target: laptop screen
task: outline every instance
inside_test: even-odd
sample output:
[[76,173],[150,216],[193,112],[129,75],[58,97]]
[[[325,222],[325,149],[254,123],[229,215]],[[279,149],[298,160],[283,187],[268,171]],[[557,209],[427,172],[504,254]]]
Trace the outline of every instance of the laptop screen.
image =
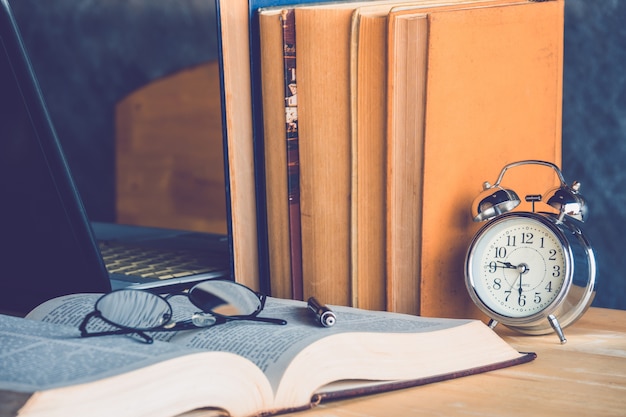
[[48,117],[37,85],[12,20],[2,4],[0,23],[0,240],[0,312],[24,313],[41,302],[57,295],[81,291],[107,291],[110,287],[109,280],[94,243],[86,217]]

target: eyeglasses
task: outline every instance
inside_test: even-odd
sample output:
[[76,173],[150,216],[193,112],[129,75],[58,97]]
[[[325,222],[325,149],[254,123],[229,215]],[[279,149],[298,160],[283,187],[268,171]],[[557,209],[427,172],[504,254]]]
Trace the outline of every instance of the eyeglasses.
[[[222,280],[208,280],[195,285],[188,292],[173,294],[164,297],[144,290],[124,289],[113,291],[102,296],[95,302],[94,311],[85,316],[79,327],[82,337],[128,334],[136,334],[146,343],[153,343],[153,338],[145,333],[153,331],[173,331],[209,327],[234,320],[247,320],[284,325],[286,321],[281,319],[258,317],[265,304],[266,296],[256,292],[247,287],[232,281]],[[186,295],[192,304],[199,308],[201,312],[194,313],[191,318],[180,321],[173,321],[173,311],[169,299],[176,295]],[[89,321],[98,318],[117,329],[93,332],[87,329]]]

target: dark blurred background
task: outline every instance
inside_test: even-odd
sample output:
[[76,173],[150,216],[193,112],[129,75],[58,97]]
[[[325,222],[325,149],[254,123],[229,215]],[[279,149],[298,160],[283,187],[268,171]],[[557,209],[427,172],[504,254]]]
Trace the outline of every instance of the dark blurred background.
[[[218,58],[214,0],[11,0],[14,10],[53,119],[90,216],[95,220],[110,221],[115,219],[114,141],[114,104],[132,91],[150,81],[184,68]],[[599,270],[598,290],[593,306],[626,309],[626,214],[626,141],[626,0],[566,0],[565,17],[563,120],[563,172],[567,181],[577,180],[582,183],[582,194],[587,198],[590,214],[586,230],[595,246]]]
[[115,143],[115,104],[134,91],[152,81],[187,68],[218,58],[215,0],[9,0],[14,12],[58,135],[65,152],[90,218],[100,221],[115,221],[115,207],[114,147]]
[[563,103],[563,171],[568,181],[577,180],[582,183],[581,193],[586,197],[590,209],[586,229],[595,247],[599,271],[598,291],[593,305],[605,307],[626,309],[626,171],[626,44],[626,2],[617,0],[590,1],[580,0],[565,0],[565,25]]

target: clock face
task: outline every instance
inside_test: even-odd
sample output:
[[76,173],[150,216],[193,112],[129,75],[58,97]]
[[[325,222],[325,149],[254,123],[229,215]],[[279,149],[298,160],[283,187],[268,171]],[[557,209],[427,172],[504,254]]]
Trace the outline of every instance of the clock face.
[[567,244],[561,241],[551,225],[545,220],[532,215],[521,213],[515,213],[503,216],[489,224],[480,231],[472,245],[468,259],[468,277],[475,294],[488,309],[504,317],[517,318],[528,317],[541,312],[553,303],[561,295],[565,284],[569,282],[570,266],[567,255],[569,250]]

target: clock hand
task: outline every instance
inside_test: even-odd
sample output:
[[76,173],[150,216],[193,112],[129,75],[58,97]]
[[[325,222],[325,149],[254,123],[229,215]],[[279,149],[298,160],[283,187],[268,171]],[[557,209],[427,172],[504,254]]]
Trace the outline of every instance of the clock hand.
[[521,298],[522,292],[523,294],[522,283],[522,276],[529,271],[529,268],[527,264],[523,263],[517,267],[517,268],[519,272],[519,282],[518,293]]
[[509,262],[495,261],[503,265],[502,267],[510,269],[516,269],[519,267],[515,265],[514,265]]
[[510,291],[514,287],[519,278],[519,283],[518,292],[521,296],[523,290],[522,289],[522,275],[528,272],[529,268],[527,264],[523,263],[516,266],[509,262],[497,261],[495,262],[503,264],[502,268],[512,269],[516,269],[519,273],[518,279],[513,282],[510,287]]

